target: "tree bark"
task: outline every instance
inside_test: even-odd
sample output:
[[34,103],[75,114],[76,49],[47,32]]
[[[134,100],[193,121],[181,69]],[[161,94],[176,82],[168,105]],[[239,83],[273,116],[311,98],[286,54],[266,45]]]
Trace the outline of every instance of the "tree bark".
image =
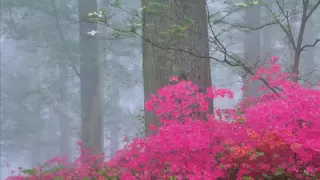
[[[65,158],[66,158],[67,162],[69,163],[71,159],[71,151],[70,142],[71,132],[69,116],[63,112],[59,110],[58,113],[59,118],[60,134],[60,155]],[[60,98],[60,102],[64,107],[68,107],[68,79],[68,67],[65,63],[60,63],[59,72],[59,84]]]
[[[156,94],[158,89],[168,84],[169,77],[175,74],[185,74],[188,79],[192,81],[204,90],[211,85],[210,59],[205,57],[209,57],[209,50],[208,33],[206,7],[205,1],[191,0],[159,0],[153,6],[150,0],[142,0],[142,7],[145,7],[143,11],[143,34],[144,38],[143,51],[143,68],[145,101],[147,101],[151,93]],[[146,136],[150,135],[150,125],[153,124],[159,127],[160,123],[154,113],[145,111],[145,118]],[[184,31],[172,32],[175,25],[182,27],[189,27]],[[209,108],[212,113],[212,101]]]
[[[306,50],[302,52],[301,56],[302,58],[301,67],[299,68],[301,72],[302,79],[306,80],[303,83],[305,87],[311,87],[311,88],[316,85],[317,82],[316,77],[317,71],[313,71],[315,70],[317,66],[316,65],[314,56],[315,54],[315,47],[308,47],[310,48],[306,48]],[[314,37],[316,37],[316,32],[314,28],[313,29],[312,24],[310,21],[313,19],[310,19],[307,24],[306,29],[305,37],[304,40],[304,44],[313,44],[314,40]]]
[[[275,55],[274,54],[272,44],[272,38],[273,38],[272,34],[274,30],[273,26],[265,26],[262,30],[262,34],[263,44],[262,42],[263,53],[265,53],[269,56]],[[263,20],[264,20],[263,24],[265,24],[270,23],[272,19],[272,14],[269,12],[270,11],[265,9],[264,13],[263,11],[264,16]],[[273,3],[275,3],[271,0],[265,0],[264,3],[269,7],[267,8],[271,8]]]
[[[59,122],[60,134],[60,156],[66,158],[68,164],[69,163],[71,162],[71,141],[71,132],[70,121],[69,116],[65,112],[58,109],[57,113],[58,113]],[[69,76],[68,63],[62,61],[65,61],[65,59],[60,59],[59,66],[59,72],[58,83],[60,99],[60,103],[63,107],[67,107],[68,109],[68,84]],[[54,1],[53,0],[52,4],[57,17],[56,16],[58,30],[61,32],[60,37],[62,41],[63,46],[66,47],[65,43],[65,39],[62,33],[62,31],[59,20],[58,20],[60,9],[61,8],[66,5],[66,1],[64,0],[56,0],[56,5]],[[71,52],[67,52],[65,53],[69,53]]]
[[[258,67],[256,65],[260,66],[261,62],[261,61],[260,57],[261,53],[260,31],[261,30],[255,30],[257,31],[245,32],[244,41],[244,55],[246,60],[246,64],[251,68],[254,70]],[[253,28],[260,27],[261,21],[261,9],[260,5],[256,5],[246,9],[244,18],[244,22],[246,26]],[[250,81],[250,77],[248,74],[244,80],[244,82],[246,89],[246,91],[244,91],[243,97],[246,98],[260,97],[260,86],[263,84],[259,81],[252,82]]]
[[[98,53],[99,53],[98,46],[98,40],[93,37],[89,37],[87,33],[93,30],[97,31],[97,23],[93,23],[82,21],[80,23],[80,57],[80,68],[81,90],[81,117],[82,121],[81,128],[81,139],[85,149],[86,148],[92,153],[99,153],[103,151],[103,126],[101,112],[102,92],[102,84],[100,70],[100,63]],[[83,15],[96,11],[97,11],[97,1],[79,0],[79,17],[83,17]]]

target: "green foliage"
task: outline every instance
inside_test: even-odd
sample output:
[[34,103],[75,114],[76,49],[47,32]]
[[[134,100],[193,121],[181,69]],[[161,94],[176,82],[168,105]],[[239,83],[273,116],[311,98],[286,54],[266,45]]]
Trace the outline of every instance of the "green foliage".
[[188,25],[191,25],[195,22],[190,18],[186,17],[184,18],[186,22]]
[[145,132],[144,123],[145,123],[144,110],[145,109],[141,109],[136,117],[137,120],[141,126],[139,127],[142,127],[138,130],[139,132],[138,131],[137,136],[144,136]]
[[242,3],[237,3],[236,6],[238,6],[240,8],[246,8],[258,5],[262,5],[262,1],[258,0],[246,0]]
[[149,2],[148,7],[146,7],[143,9],[147,12],[154,13],[161,13],[165,12],[163,10],[168,8],[169,7],[168,4],[157,2]]
[[25,169],[21,171],[23,173],[29,175],[34,175],[38,172],[34,169]]
[[121,5],[121,0],[117,0],[110,5],[112,5],[118,7]]

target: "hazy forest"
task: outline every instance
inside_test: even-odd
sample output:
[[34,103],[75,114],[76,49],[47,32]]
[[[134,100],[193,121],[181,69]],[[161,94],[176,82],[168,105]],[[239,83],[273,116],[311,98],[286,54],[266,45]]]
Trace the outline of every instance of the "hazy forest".
[[205,180],[220,179],[224,180],[277,179],[320,180],[320,0],[22,0],[1,0],[0,96],[0,180],[124,180]]

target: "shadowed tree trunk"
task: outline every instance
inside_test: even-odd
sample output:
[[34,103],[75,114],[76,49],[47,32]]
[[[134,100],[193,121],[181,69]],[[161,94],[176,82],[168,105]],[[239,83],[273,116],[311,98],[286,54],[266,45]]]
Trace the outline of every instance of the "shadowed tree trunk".
[[[101,79],[100,68],[98,44],[98,40],[93,37],[89,37],[87,33],[93,30],[96,31],[97,29],[97,23],[93,23],[82,21],[80,23],[80,56],[80,68],[81,90],[81,117],[82,121],[81,128],[81,139],[83,144],[84,142],[84,147],[89,149],[93,153],[98,152],[103,150],[103,126],[101,113],[102,89],[102,83]],[[85,0],[79,0],[79,17],[83,17],[83,15],[96,11],[97,11],[97,3],[95,0],[91,1]]]
[[[58,113],[59,118],[60,134],[60,154],[61,156],[66,158],[68,163],[69,162],[70,162],[71,155],[71,151],[70,142],[71,132],[69,116],[63,112],[59,110]],[[60,63],[59,72],[59,84],[60,98],[60,102],[64,107],[68,107],[68,96],[67,98],[68,92],[68,67],[65,63]]]
[[[206,5],[205,1],[191,0],[157,0],[156,2],[148,0],[142,0],[143,14],[143,33],[144,37],[143,52],[143,68],[145,101],[147,101],[151,93],[156,93],[158,89],[168,84],[169,76],[176,75],[185,74],[187,78],[195,83],[205,90],[211,86],[211,81],[210,62],[209,58],[204,58],[209,56],[209,47],[207,22]],[[145,118],[146,136],[150,135],[150,125],[153,124],[159,126],[160,124],[154,113],[145,111]],[[212,102],[209,108],[212,113]]]
[[[312,87],[317,84],[316,75],[319,71],[316,67],[315,58],[314,59],[315,51],[316,47],[311,47],[302,52],[302,60],[300,68],[301,73],[300,75],[304,81],[303,83],[305,87]],[[312,22],[310,21],[313,19],[310,19],[307,24],[306,29],[305,37],[304,40],[304,44],[313,44],[314,40],[314,37],[316,37],[316,32]]]
[[[59,109],[57,109],[58,116],[59,120],[60,134],[60,156],[65,157],[68,163],[69,163],[71,159],[71,152],[70,141],[71,135],[70,120],[68,114],[64,113],[66,112]],[[60,59],[59,66],[59,70],[58,83],[60,99],[60,104],[64,107],[68,108],[68,83],[69,75],[68,64],[66,61],[68,56],[64,56],[67,58],[65,59]],[[66,53],[69,53],[65,44],[65,38],[62,32],[62,29],[60,25],[59,16],[60,8],[66,5],[66,1],[64,0],[55,0],[57,1],[52,1],[52,5],[55,12],[56,17],[56,25],[60,34],[60,36],[62,43],[66,50]]]
[[[32,104],[31,115],[31,116],[33,123],[31,123],[36,125],[32,127],[31,142],[31,165],[33,168],[38,166],[40,162],[40,146],[41,128],[42,124],[41,111],[41,102],[39,98],[40,97],[35,97],[34,104]],[[41,73],[40,68],[36,65],[32,64],[30,69],[28,73],[28,80],[30,88],[31,89],[38,89],[41,81]],[[39,64],[43,56],[42,57],[41,51],[39,48],[37,51],[36,59],[36,63]]]
[[[270,58],[270,56],[275,55],[273,51],[272,42],[273,34],[272,34],[274,30],[273,26],[265,26],[262,30],[262,40],[263,40],[262,44],[263,52],[261,53],[266,53],[267,57]],[[271,22],[272,20],[272,15],[269,10],[265,9],[264,8],[263,17],[263,24],[266,24]],[[272,1],[274,0],[265,0],[264,3],[268,6],[266,7],[270,8],[274,2]]]
[[[315,10],[320,6],[320,1],[316,1],[304,0],[302,3],[302,11],[301,15],[299,31],[298,36],[296,41],[292,40],[291,41],[292,47],[294,51],[294,60],[292,69],[292,73],[295,73],[296,75],[297,76],[293,78],[293,81],[298,82],[299,78],[299,72],[301,60],[301,53],[304,52],[302,51],[307,49],[306,47],[304,50],[304,44],[303,46],[305,32],[306,30],[306,26]],[[313,41],[310,45],[314,46],[315,45],[311,45],[315,42]],[[314,48],[312,47],[307,47],[310,48]],[[293,37],[290,39],[294,39]]]
[[110,114],[108,117],[108,127],[110,134],[110,157],[114,157],[117,150],[119,146],[119,139],[120,125],[123,112],[122,111],[118,104],[120,100],[120,96],[119,91],[117,88],[119,88],[119,85],[117,84],[113,87],[117,89],[115,89],[111,92],[110,93],[111,96],[109,100],[110,102],[108,106],[109,109],[110,107]]
[[[261,61],[260,57],[261,53],[260,30],[255,31],[245,32],[244,41],[244,55],[247,63],[249,67],[255,70],[256,66],[256,64],[261,65]],[[247,8],[245,12],[244,20],[244,24],[249,27],[251,28],[255,28],[260,27],[261,21],[260,15],[261,13],[261,9],[260,5],[254,5],[254,6]],[[243,96],[244,98],[253,97],[259,97],[260,95],[260,91],[259,89],[262,84],[262,83],[257,81],[255,82],[250,82],[250,77],[248,74],[244,80],[246,82],[244,82],[246,89]]]

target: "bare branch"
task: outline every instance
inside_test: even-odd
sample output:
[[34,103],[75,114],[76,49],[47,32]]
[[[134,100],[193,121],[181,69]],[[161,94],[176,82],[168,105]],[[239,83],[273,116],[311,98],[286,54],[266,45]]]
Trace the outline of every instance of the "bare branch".
[[284,9],[279,2],[279,0],[276,0],[276,2],[279,8],[281,13],[285,18],[285,19],[287,22],[287,29],[277,18],[276,20],[280,26],[281,28],[287,36],[294,50],[296,50],[296,46],[293,34],[291,30],[289,16],[287,13],[285,13]]
[[[63,34],[60,23],[59,19],[56,14],[57,13],[57,9],[55,4],[54,1],[55,0],[51,0],[52,5],[55,13],[52,13],[56,21],[56,26],[59,31],[59,34],[63,44],[65,50],[67,51],[68,47],[66,45],[66,40]],[[81,79],[81,75],[80,73],[75,66],[71,63],[69,63],[69,65],[74,71],[77,76]],[[74,60],[73,59],[70,54],[71,53],[65,52],[67,55],[70,61]]]
[[253,31],[259,30],[265,27],[273,25],[278,24],[278,21],[274,22],[272,22],[266,23],[258,27],[253,28],[246,26],[244,26],[240,24],[233,24],[225,22],[221,22],[224,24],[230,25],[232,26],[236,26],[243,29],[247,29]]
[[319,41],[320,43],[320,39],[316,39],[314,43],[313,44],[309,44],[302,46],[300,51],[302,52],[303,51],[307,48],[311,47],[315,47],[316,46]]
[[313,13],[317,8],[320,4],[320,0],[318,0],[318,1],[312,8],[306,16],[306,19],[309,19]]

